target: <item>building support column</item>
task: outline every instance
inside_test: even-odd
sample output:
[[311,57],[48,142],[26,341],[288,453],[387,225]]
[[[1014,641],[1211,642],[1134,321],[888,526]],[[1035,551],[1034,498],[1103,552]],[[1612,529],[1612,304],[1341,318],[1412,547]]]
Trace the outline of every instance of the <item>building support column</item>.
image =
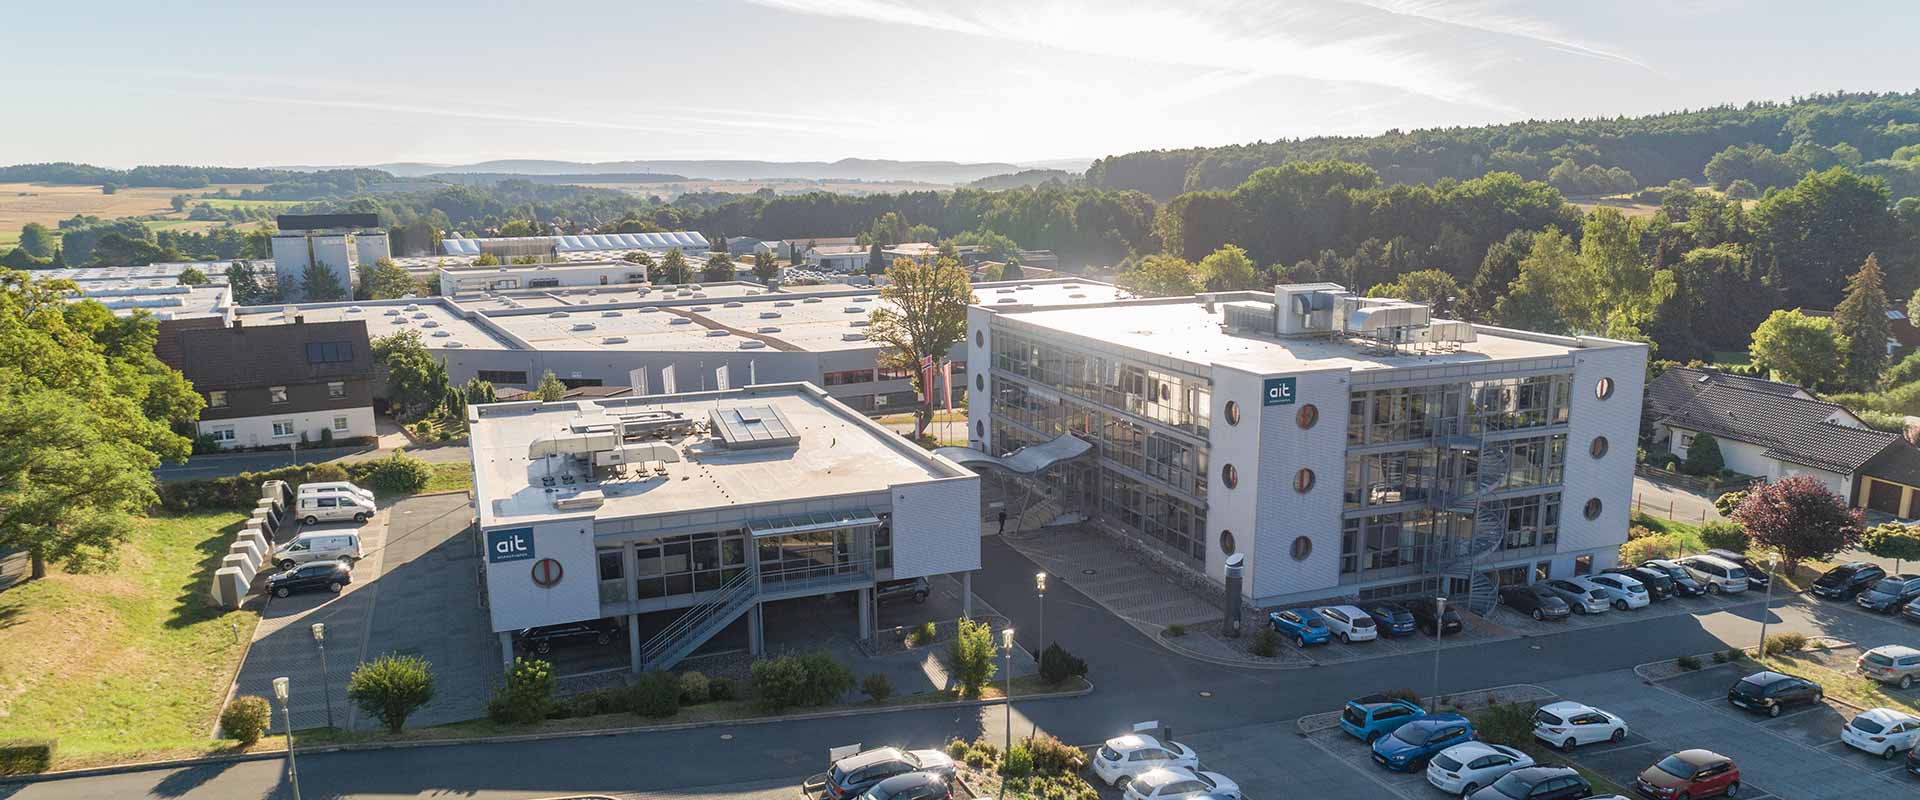
[[[630,672],[637,673],[643,671],[644,667],[641,656],[643,643],[639,638],[638,625],[639,613],[625,614],[625,621],[630,659]],[[629,547],[628,556],[630,561],[634,551]]]
[[624,542],[620,544],[622,555],[622,573],[624,594],[623,598],[624,602],[631,603],[637,600],[637,573],[638,569],[637,548],[633,542]]
[[971,571],[961,573],[961,590],[963,606],[962,616],[971,620],[973,612],[973,594],[971,590]]
[[749,653],[757,657],[763,655],[764,651],[763,620],[762,603],[756,601],[747,612]]
[[1901,486],[1902,497],[1899,516],[1903,519],[1911,519],[1916,491],[1913,487]]
[[510,674],[512,669],[515,658],[513,635],[511,631],[504,631],[497,634],[500,642],[503,662],[503,670]]
[[874,589],[870,587],[857,590],[859,627],[858,634],[859,640],[864,642],[872,639],[875,624],[874,605]]

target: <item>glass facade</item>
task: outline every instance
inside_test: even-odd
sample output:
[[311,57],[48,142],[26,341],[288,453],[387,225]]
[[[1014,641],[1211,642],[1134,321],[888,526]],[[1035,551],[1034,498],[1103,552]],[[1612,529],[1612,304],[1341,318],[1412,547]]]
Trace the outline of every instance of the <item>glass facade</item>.
[[666,537],[637,545],[636,591],[639,599],[653,598],[707,591],[719,588],[746,568],[746,536],[740,529]]
[[994,368],[1068,394],[1127,412],[1204,439],[1209,433],[1211,386],[1207,379],[1133,364],[1111,356],[1096,354],[1051,342],[1041,343],[1015,333],[996,332],[992,346]]

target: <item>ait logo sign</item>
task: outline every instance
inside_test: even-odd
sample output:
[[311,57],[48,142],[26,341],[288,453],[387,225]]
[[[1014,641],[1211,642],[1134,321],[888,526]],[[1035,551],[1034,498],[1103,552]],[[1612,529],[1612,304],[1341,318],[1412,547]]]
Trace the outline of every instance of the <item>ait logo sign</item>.
[[1293,404],[1295,400],[1295,378],[1291,377],[1283,378],[1269,378],[1264,381],[1263,405],[1268,406]]
[[533,528],[516,528],[487,531],[487,551],[489,563],[499,563],[531,559],[535,557]]

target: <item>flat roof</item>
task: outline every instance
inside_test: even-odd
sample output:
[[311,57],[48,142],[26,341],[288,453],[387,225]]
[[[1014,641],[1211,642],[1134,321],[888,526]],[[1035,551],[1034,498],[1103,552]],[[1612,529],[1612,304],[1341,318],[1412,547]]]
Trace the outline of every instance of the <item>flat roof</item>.
[[160,320],[219,316],[223,318],[232,304],[230,290],[223,282],[189,286],[181,284],[175,278],[131,281],[89,281],[81,283],[79,293],[70,297],[73,301],[92,300],[102,303],[117,316],[131,316],[142,309]]
[[1558,356],[1582,349],[1571,340],[1553,341],[1561,338],[1476,326],[1476,340],[1423,351],[1408,349],[1395,353],[1360,341],[1322,336],[1287,336],[1229,333],[1224,329],[1225,304],[1217,304],[1211,313],[1197,297],[1173,301],[1153,300],[1004,312],[1002,318],[1201,365],[1223,364],[1263,374],[1329,369],[1374,370]]
[[[773,384],[733,390],[646,397],[491,404],[469,408],[477,503],[482,527],[576,517],[589,512],[595,519],[623,519],[884,491],[898,484],[972,475],[969,471],[868,420],[809,384]],[[711,432],[673,433],[662,441],[677,453],[679,461],[666,464],[667,477],[623,477],[589,483],[584,467],[568,456],[531,458],[530,447],[536,438],[565,433],[582,416],[676,412],[704,428],[713,410],[774,409],[798,438],[795,444],[727,450]],[[555,507],[555,500],[593,489],[605,497],[597,508],[572,510]],[[555,477],[551,488],[542,479]],[[575,482],[564,482],[569,470]]]
[[246,307],[241,310],[238,319],[247,325],[292,323],[287,310],[309,322],[366,320],[369,338],[377,339],[410,329],[417,332],[428,349],[463,349],[492,350],[515,349],[514,345],[468,317],[463,311],[443,298],[431,297],[414,299]]
[[42,278],[71,280],[80,283],[102,281],[124,283],[147,281],[159,281],[170,284],[177,284],[179,276],[189,268],[199,269],[213,283],[227,283],[225,271],[232,262],[228,261],[210,261],[206,262],[168,262],[137,266],[107,266],[70,268],[34,271],[33,276]]

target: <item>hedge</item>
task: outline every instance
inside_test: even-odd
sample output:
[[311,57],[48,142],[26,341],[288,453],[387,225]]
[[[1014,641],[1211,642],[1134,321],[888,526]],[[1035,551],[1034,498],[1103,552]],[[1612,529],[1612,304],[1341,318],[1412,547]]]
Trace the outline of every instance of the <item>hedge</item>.
[[51,768],[57,747],[56,740],[24,740],[0,741],[0,776],[33,774],[47,771]]
[[244,511],[254,509],[261,497],[261,483],[272,480],[282,480],[295,487],[306,482],[336,480],[343,469],[347,480],[366,483],[376,492],[399,494],[416,492],[425,485],[431,469],[423,462],[399,451],[386,458],[341,464],[334,462],[308,463],[259,472],[245,472],[237,475],[161,483],[157,486],[161,508],[179,514],[198,509],[225,508]]

